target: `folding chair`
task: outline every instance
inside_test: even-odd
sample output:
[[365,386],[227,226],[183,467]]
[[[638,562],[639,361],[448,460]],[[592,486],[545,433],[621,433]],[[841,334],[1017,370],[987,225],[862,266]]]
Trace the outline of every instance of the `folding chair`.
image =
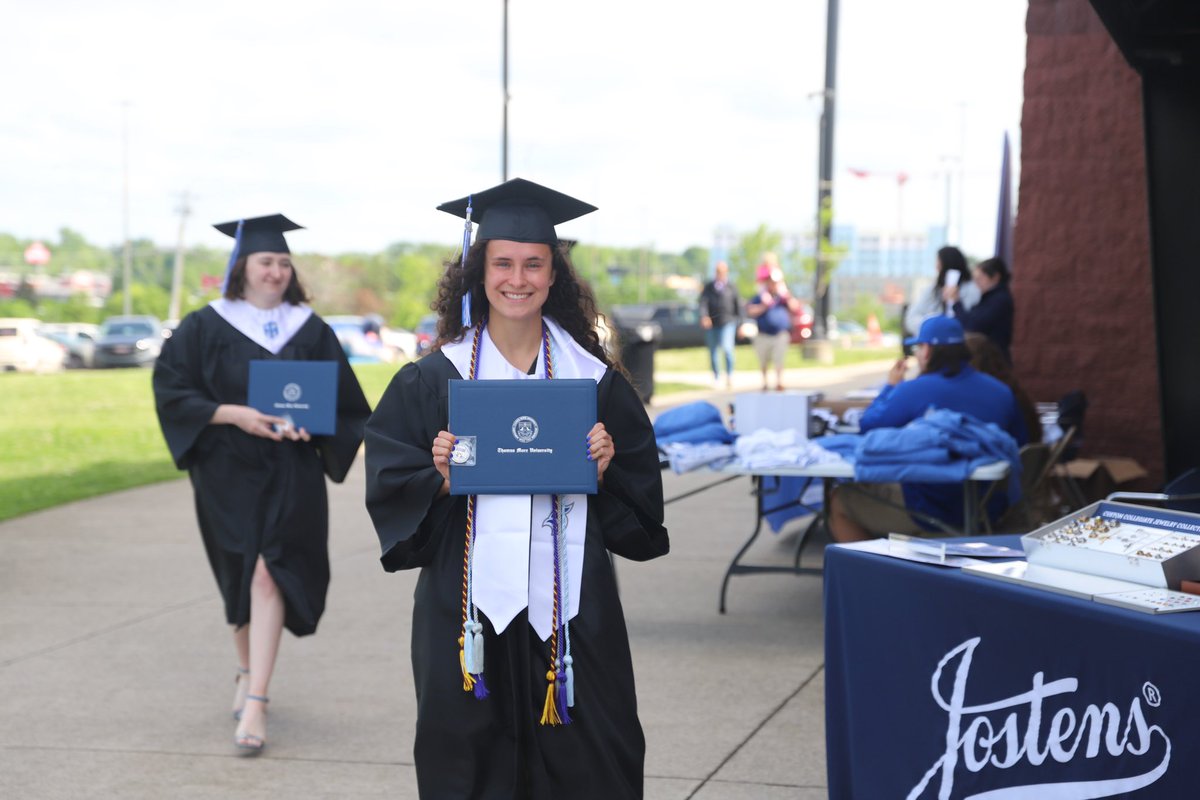
[[1164,485],[1162,492],[1153,493],[1143,492],[1115,492],[1108,495],[1106,500],[1161,503],[1163,508],[1200,514],[1200,468],[1192,468],[1185,471]]

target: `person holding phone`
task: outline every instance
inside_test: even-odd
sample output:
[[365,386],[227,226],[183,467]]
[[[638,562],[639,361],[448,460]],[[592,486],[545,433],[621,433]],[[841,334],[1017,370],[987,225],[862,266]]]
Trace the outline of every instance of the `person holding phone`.
[[943,289],[947,286],[954,286],[963,310],[968,310],[979,301],[980,289],[972,283],[965,256],[957,247],[946,246],[938,249],[936,261],[937,277],[932,287],[914,294],[905,312],[904,319],[905,337],[916,336],[923,322],[930,317],[944,314],[954,316],[955,312],[952,303],[947,303],[943,296]]

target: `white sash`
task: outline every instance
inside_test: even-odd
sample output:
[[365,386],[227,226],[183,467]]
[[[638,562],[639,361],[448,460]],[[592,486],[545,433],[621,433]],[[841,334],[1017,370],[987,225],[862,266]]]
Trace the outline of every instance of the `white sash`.
[[230,324],[246,336],[273,354],[278,354],[313,313],[311,307],[283,302],[271,309],[261,309],[243,299],[233,300],[218,298],[210,303],[211,307]]
[[[550,525],[551,505],[550,495],[478,495],[476,503],[476,532],[471,575],[474,605],[489,618],[497,632],[503,631],[521,609],[528,607],[530,624],[544,642],[553,630],[554,580],[553,544]],[[562,577],[568,589],[567,621],[577,615],[581,595],[587,513],[587,494],[559,495],[565,523],[566,567]],[[550,333],[555,378],[590,378],[599,382],[607,368],[550,318],[544,318]],[[505,360],[484,329],[480,345],[477,379],[545,379],[544,353],[539,352],[535,375],[513,366]],[[464,378],[470,375],[471,337],[469,330],[462,340],[444,345],[441,350]]]

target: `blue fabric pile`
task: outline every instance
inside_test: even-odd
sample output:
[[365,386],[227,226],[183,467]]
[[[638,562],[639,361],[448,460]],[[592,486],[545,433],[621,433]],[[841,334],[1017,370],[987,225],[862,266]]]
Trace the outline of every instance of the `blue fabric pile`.
[[1013,437],[993,423],[985,423],[968,414],[941,409],[932,411],[901,428],[879,428],[862,435],[853,455],[856,480],[863,482],[952,482],[965,480],[976,468],[1002,460],[1009,462],[1008,499],[1014,503],[1020,496],[1021,462],[1017,445]]
[[697,401],[665,411],[657,417],[653,425],[655,435],[659,445],[674,443],[712,443],[731,444],[735,438],[734,434],[725,426],[718,408],[711,403],[704,401]]

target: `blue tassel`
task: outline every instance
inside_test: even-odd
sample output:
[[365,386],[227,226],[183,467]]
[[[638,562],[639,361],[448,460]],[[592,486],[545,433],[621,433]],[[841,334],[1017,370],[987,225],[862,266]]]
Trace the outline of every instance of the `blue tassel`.
[[235,263],[239,257],[242,244],[244,220],[239,220],[235,235],[234,245],[227,263],[226,269],[221,286],[221,295],[224,296],[228,285],[229,278]]
[[476,699],[483,699],[488,697],[489,693],[484,680],[484,674],[481,672],[472,676],[475,680],[474,689],[474,695]]
[[461,312],[463,328],[468,328],[472,326],[471,303],[471,292],[469,289],[462,298]]
[[565,675],[567,707],[574,707],[575,703],[573,665],[573,658],[567,655],[564,660],[565,664]]
[[[465,270],[466,260],[470,246],[471,232],[471,218],[473,210],[472,196],[468,195],[467,202],[467,208],[465,218],[460,268]],[[461,312],[462,325],[464,329],[472,326],[471,311],[471,293],[468,288],[462,299]]]

